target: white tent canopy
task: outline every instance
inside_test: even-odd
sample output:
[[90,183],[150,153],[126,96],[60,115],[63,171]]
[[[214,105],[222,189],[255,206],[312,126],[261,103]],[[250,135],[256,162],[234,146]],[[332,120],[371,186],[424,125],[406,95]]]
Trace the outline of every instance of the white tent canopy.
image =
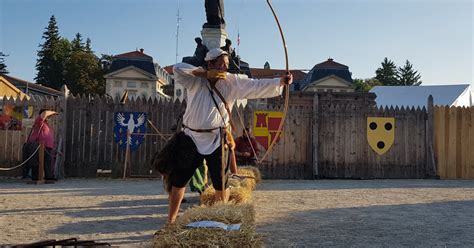
[[369,91],[376,94],[376,104],[379,106],[420,107],[427,106],[427,100],[429,95],[433,95],[434,105],[443,106],[451,106],[468,107],[473,106],[473,98],[470,84],[464,84],[460,85],[438,85],[416,86],[376,86]]

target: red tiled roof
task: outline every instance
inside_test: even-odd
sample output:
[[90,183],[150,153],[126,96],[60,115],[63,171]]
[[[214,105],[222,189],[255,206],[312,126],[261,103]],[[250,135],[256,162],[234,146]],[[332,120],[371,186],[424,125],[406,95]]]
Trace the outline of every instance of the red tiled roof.
[[[270,69],[256,68],[252,68],[250,69],[252,77],[257,79],[266,78],[273,78],[282,76],[285,72],[285,70],[281,69]],[[306,75],[306,73],[301,70],[291,70],[289,71],[293,74],[293,78],[295,81],[304,79]]]
[[345,65],[335,62],[332,58],[328,58],[328,60],[324,62],[320,63],[314,66],[317,68],[342,68],[347,69],[349,68]]
[[[250,68],[252,78],[260,79],[263,78],[274,78],[282,76],[285,72],[285,70],[281,69],[272,69],[254,68]],[[293,75],[295,81],[298,80],[303,80],[306,75],[306,73],[301,70],[290,70],[290,71]],[[168,65],[170,66],[165,66],[163,69],[169,73],[167,74],[173,75],[173,65]]]
[[152,58],[152,57],[143,53],[143,49],[139,50],[141,51],[134,51],[121,54],[113,56],[116,58],[120,58],[118,57],[125,58],[148,58],[148,59]]

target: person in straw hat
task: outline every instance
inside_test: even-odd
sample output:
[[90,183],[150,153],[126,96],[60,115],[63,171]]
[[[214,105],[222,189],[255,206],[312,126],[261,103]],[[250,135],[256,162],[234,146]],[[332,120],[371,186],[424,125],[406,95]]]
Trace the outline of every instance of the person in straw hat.
[[196,168],[206,160],[212,183],[216,191],[215,195],[216,199],[226,201],[229,196],[226,174],[230,160],[228,155],[231,144],[230,125],[230,118],[229,113],[237,99],[253,99],[273,97],[280,95],[284,85],[293,83],[293,76],[289,73],[284,75],[280,78],[255,80],[228,73],[229,60],[228,53],[219,48],[214,48],[207,52],[205,59],[206,63],[203,67],[195,67],[189,64],[181,63],[176,64],[173,69],[175,81],[187,89],[186,109],[183,118],[182,130],[177,137],[177,144],[174,156],[176,160],[172,170],[169,175],[171,186],[169,200],[168,223],[174,223],[176,219],[182,198],[184,197],[185,187],[196,170]]

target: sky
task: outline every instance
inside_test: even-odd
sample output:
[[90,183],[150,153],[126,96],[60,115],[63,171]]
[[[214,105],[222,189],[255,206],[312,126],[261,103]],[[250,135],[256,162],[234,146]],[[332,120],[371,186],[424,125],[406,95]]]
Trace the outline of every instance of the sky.
[[[372,78],[385,57],[394,61],[397,66],[402,66],[408,59],[420,74],[424,85],[441,84],[474,84],[473,16],[474,8],[473,0],[272,0],[273,5],[281,23],[287,43],[290,69],[309,69],[331,57],[337,62],[348,66],[353,78]],[[4,59],[11,76],[34,82],[38,46],[44,42],[42,35],[52,14],[56,17],[61,36],[72,40],[77,32],[85,39],[90,37],[95,55],[108,54],[115,55],[143,48],[145,53],[153,57],[154,61],[165,66],[180,62],[183,56],[192,56],[196,46],[194,38],[199,36],[206,18],[203,0],[4,0],[0,0],[0,52],[10,55]],[[273,69],[284,69],[285,63],[283,47],[276,23],[265,0],[224,0],[226,30],[240,56],[254,68],[262,68],[267,60]],[[178,58],[176,54],[177,13],[179,8]],[[241,41],[237,48],[238,33]]]

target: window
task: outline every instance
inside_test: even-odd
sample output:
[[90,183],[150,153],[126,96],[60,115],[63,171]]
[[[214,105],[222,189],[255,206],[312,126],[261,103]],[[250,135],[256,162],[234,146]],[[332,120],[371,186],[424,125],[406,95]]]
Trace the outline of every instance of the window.
[[127,82],[127,87],[132,88],[136,88],[136,82],[130,81]]
[[122,87],[122,81],[114,81],[114,86],[117,87]]
[[139,87],[144,88],[148,88],[148,83],[146,82],[141,82],[141,86]]

